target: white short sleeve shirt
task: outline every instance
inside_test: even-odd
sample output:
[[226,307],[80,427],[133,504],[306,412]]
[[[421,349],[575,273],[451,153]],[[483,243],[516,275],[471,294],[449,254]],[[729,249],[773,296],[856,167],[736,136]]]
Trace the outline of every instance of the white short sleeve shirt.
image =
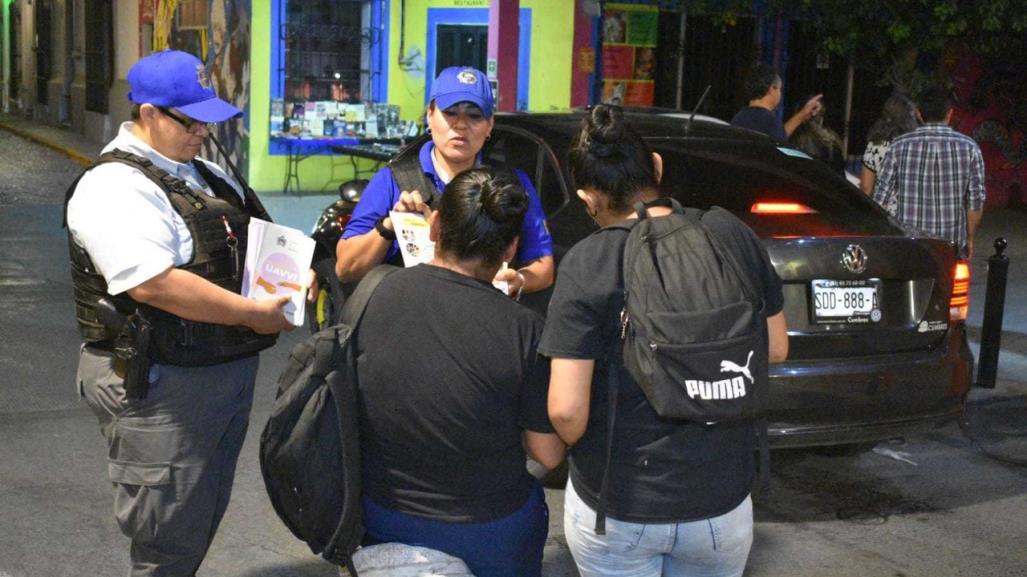
[[[122,163],[113,162],[103,164],[87,172],[80,181],[68,205],[68,227],[74,242],[85,248],[98,271],[105,278],[110,294],[115,295],[140,285],[171,267],[186,264],[192,259],[193,251],[192,239],[183,219],[174,209],[164,192],[140,171]],[[117,137],[104,148],[103,153],[118,149],[147,158],[160,168],[184,180],[193,190],[213,196],[212,192],[191,164],[176,162],[160,154],[133,134],[131,121],[121,124]],[[203,161],[217,176],[225,180],[242,196],[242,188],[217,165]]]

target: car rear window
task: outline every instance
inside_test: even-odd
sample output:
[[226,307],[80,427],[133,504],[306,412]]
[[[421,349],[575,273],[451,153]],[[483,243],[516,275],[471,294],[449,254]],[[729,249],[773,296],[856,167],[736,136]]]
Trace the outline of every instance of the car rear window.
[[649,142],[664,159],[663,189],[687,206],[706,208],[717,205],[732,211],[763,237],[826,236],[858,236],[902,233],[879,206],[844,178],[820,162],[768,144],[719,140],[693,139],[689,141],[654,139]]

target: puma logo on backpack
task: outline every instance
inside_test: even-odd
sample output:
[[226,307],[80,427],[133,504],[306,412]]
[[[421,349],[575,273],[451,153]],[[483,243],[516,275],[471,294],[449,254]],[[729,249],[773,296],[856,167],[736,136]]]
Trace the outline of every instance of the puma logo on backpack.
[[754,351],[750,350],[745,366],[740,366],[729,360],[721,360],[720,371],[723,372],[737,372],[742,374],[749,379],[750,383],[754,382],[753,377],[749,370],[749,365],[751,361]]

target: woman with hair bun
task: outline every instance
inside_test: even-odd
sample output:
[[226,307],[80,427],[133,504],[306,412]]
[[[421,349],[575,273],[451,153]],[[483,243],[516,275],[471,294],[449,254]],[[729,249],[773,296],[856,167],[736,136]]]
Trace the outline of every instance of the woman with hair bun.
[[513,258],[529,200],[517,177],[477,167],[454,176],[428,220],[436,254],[432,263],[399,270],[386,277],[371,298],[357,334],[357,368],[360,391],[365,525],[370,543],[398,542],[435,549],[462,559],[477,577],[539,577],[548,524],[548,511],[540,484],[525,470],[526,454],[551,469],[562,461],[565,446],[554,433],[546,412],[549,363],[535,352],[544,322],[539,315],[507,297],[491,284],[503,262]]
[[[570,446],[569,477],[565,493],[564,528],[569,546],[582,577],[629,575],[636,577],[679,576],[737,576],[743,573],[752,540],[752,509],[750,491],[754,478],[755,431],[752,424],[712,424],[659,418],[623,362],[609,363],[610,356],[621,355],[620,316],[624,303],[623,252],[631,223],[637,222],[634,203],[645,202],[650,219],[671,213],[671,209],[659,204],[662,159],[626,124],[620,108],[601,105],[586,113],[581,131],[569,155],[570,171],[585,209],[601,228],[570,249],[560,264],[539,351],[552,359],[548,411],[557,434]],[[781,283],[760,240],[739,220],[723,209],[712,209],[701,215],[701,221],[737,259],[764,301],[771,362],[781,361],[788,355]],[[606,459],[608,392],[611,384],[610,365],[617,366],[619,382],[611,457]],[[595,532],[600,490],[607,467],[609,480],[605,493],[605,535]]]

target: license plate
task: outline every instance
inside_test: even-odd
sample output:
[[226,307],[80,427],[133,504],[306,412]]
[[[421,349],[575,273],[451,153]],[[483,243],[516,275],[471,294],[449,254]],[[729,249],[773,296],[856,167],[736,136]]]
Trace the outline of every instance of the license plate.
[[814,322],[823,323],[857,323],[878,322],[881,318],[879,303],[879,289],[881,283],[879,279],[839,280],[819,279],[811,281],[812,306]]

